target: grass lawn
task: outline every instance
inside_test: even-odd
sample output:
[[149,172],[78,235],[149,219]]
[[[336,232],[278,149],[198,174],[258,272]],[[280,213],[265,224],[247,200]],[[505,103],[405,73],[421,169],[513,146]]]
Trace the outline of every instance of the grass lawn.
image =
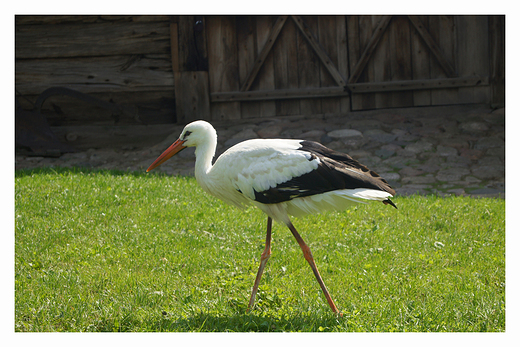
[[299,247],[288,229],[279,223],[273,226],[272,255],[266,267],[254,311],[246,313],[250,293],[264,246],[266,215],[255,209],[237,210],[204,193],[193,178],[148,174],[76,169],[16,171],[15,187],[15,331],[22,331],[309,331],[344,332],[414,331],[455,332],[505,331],[505,201],[500,199],[422,196],[396,197],[397,210],[379,203],[358,205],[350,210],[294,219],[293,223],[312,250],[323,278],[343,317],[337,317],[331,311]]

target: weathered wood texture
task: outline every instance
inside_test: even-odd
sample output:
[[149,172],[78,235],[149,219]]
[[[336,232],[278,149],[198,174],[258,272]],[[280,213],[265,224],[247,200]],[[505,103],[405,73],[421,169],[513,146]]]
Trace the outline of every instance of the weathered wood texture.
[[[488,37],[489,33],[488,16],[391,16],[347,16],[347,28],[349,40],[349,62],[353,73],[350,78],[349,82],[367,83],[375,88],[373,94],[366,94],[364,88],[359,88],[364,94],[352,94],[352,110],[376,108],[455,104],[460,103],[490,103],[491,93],[489,84],[490,64]],[[398,85],[398,81],[406,81],[407,86],[413,86],[414,79],[421,81],[415,90],[408,92],[389,92],[381,93],[381,86],[388,82],[389,90]],[[428,79],[432,80],[432,90],[425,90],[423,82]],[[470,79],[479,81],[479,84],[466,84]],[[434,83],[440,78],[440,83]]]
[[170,44],[171,30],[171,18],[167,16],[15,16],[15,87],[21,106],[29,110],[37,96],[47,89],[53,87],[67,87],[86,94],[91,94],[105,101],[119,103],[136,112],[121,114],[115,114],[70,97],[53,97],[44,103],[43,112],[52,124],[146,124],[175,122],[174,82]]
[[[502,95],[503,70],[497,62],[504,57],[499,53],[489,53],[489,45],[500,48],[504,31],[499,16],[488,26],[489,16],[393,16],[248,16],[226,17],[227,25],[235,27],[236,35],[229,31],[225,32],[227,37],[219,36],[221,20],[213,17],[208,23],[207,31],[213,38],[208,40],[210,76],[212,110],[232,107],[233,112],[228,115],[224,112],[212,113],[217,119],[277,116],[295,114],[309,114],[344,113],[353,110],[467,103],[490,103],[492,94],[490,80],[493,84],[493,95]],[[223,40],[236,44],[236,58],[229,55],[229,48],[225,60],[234,64],[224,64],[218,48]],[[226,79],[225,85],[218,79],[221,74],[238,77],[238,83]]]
[[[211,17],[207,18],[208,52],[212,116],[217,119],[259,117],[268,117],[297,114],[347,113],[350,107],[348,93],[343,90],[348,75],[345,16],[322,17],[316,16],[237,16],[235,17]],[[223,42],[234,42],[236,51],[236,60],[229,55],[230,48],[222,49]],[[238,86],[232,87],[229,80],[228,76],[238,76]],[[221,30],[224,22],[227,27],[234,26],[236,33]],[[222,111],[228,102],[223,101],[228,101],[232,109],[229,115]],[[330,87],[341,87],[338,92],[330,93]],[[325,101],[320,99],[325,95],[333,95]],[[321,88],[329,88],[325,93],[317,90]]]
[[503,106],[505,98],[505,23],[505,16],[290,16],[15,16],[15,24],[15,81],[18,100],[25,109],[30,109],[39,94],[51,87],[67,87],[124,106],[125,112],[118,114],[66,97],[53,97],[44,103],[43,111],[53,125],[102,124],[143,124],[185,122],[194,119],[225,120],[292,115],[338,114],[356,110],[470,103],[490,103]]

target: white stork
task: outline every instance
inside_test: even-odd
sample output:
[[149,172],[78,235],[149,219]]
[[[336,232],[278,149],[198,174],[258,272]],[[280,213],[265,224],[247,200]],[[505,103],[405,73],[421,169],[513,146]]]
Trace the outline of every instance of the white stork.
[[335,313],[339,313],[319,273],[310,250],[291,222],[289,215],[296,217],[328,210],[342,210],[354,203],[375,200],[396,207],[390,199],[396,193],[383,178],[346,154],[334,151],[316,142],[290,139],[255,139],[242,142],[227,150],[212,164],[217,144],[217,134],[212,125],[204,121],[195,121],[186,126],[178,139],[151,164],[147,172],[160,165],[185,148],[196,146],[195,177],[203,190],[227,203],[241,207],[253,204],[268,215],[265,249],[261,255],[261,260],[249,303],[248,311],[253,307],[261,276],[270,254],[271,230],[273,219],[288,226],[302,250],[331,308]]

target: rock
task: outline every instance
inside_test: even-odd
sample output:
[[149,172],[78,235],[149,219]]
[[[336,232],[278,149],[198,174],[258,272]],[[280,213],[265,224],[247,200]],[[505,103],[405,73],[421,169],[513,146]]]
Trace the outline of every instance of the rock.
[[393,129],[392,128],[391,133],[396,135],[398,136],[402,136],[408,133],[406,132],[408,131],[401,129]]
[[400,180],[401,176],[398,173],[394,172],[383,172],[379,175],[384,179],[388,181],[396,181]]
[[505,143],[504,140],[498,137],[486,137],[479,139],[476,143],[473,149],[484,150],[490,148],[505,147]]
[[500,178],[504,176],[504,168],[502,167],[490,166],[479,166],[471,169],[471,173],[476,177],[483,180],[487,180],[495,178]]
[[247,128],[237,133],[230,138],[233,139],[240,139],[244,140],[249,139],[253,139],[258,138],[258,134],[251,129],[252,128]]
[[464,176],[470,174],[470,170],[463,168],[450,168],[446,169],[443,169],[438,171],[436,176],[435,177],[437,180],[442,181],[459,181]]
[[379,149],[381,150],[376,150],[375,153],[377,156],[383,159],[386,159],[394,155],[395,153],[396,152],[391,150]]
[[487,187],[485,188],[481,188],[473,190],[470,191],[469,194],[474,195],[487,195],[504,193],[504,191],[492,188],[487,188]]
[[416,135],[409,134],[406,134],[398,136],[397,141],[404,142],[414,142],[420,139],[420,136]]
[[353,150],[348,153],[352,158],[356,159],[358,158],[370,156],[370,154],[368,151],[361,149],[356,149],[358,150]]
[[504,163],[503,162],[499,157],[491,156],[485,156],[478,160],[478,165],[485,166],[487,166],[504,167]]
[[499,147],[495,148],[491,148],[486,151],[486,156],[492,156],[505,160],[505,148],[503,147]]
[[334,150],[338,150],[344,147],[344,144],[340,141],[333,141],[329,143],[328,142],[327,147]]
[[490,113],[488,113],[482,116],[482,119],[489,123],[494,124],[501,125],[501,126],[505,125],[505,110],[504,108],[500,108]]
[[384,164],[389,166],[395,168],[401,169],[405,167],[415,160],[410,158],[394,156],[384,160],[383,161]]
[[264,128],[259,129],[257,132],[258,136],[262,138],[274,138],[279,136],[282,131],[283,130],[281,126],[277,125],[272,125]]
[[411,177],[420,175],[425,173],[425,171],[416,169],[409,167],[407,167],[399,171],[399,174],[404,177]]
[[396,150],[397,155],[405,157],[414,158],[416,157],[416,153],[413,152],[409,150],[403,149],[398,149],[400,150]]
[[430,188],[429,187],[428,185],[416,184],[408,184],[408,185],[400,187],[397,191],[396,193],[399,195],[408,196],[408,195],[421,194],[425,194],[427,193],[426,189]]
[[472,160],[476,160],[482,156],[484,151],[473,149],[464,148],[460,150],[460,156]]
[[380,129],[372,129],[364,132],[363,135],[373,141],[386,143],[394,141],[397,137],[397,135],[395,134],[388,133]]
[[438,145],[440,146],[437,146],[436,152],[438,155],[447,157],[448,156],[455,156],[458,154],[456,149],[452,147],[448,147],[442,146]]
[[381,158],[375,156],[372,156],[368,157],[364,157],[359,159],[359,162],[364,165],[370,167],[368,168],[372,168],[372,166],[381,162]]
[[436,182],[436,178],[431,175],[427,175],[428,176],[426,176],[404,177],[401,181],[406,184],[406,183],[419,184],[429,184],[434,183]]
[[405,147],[405,150],[407,150],[417,154],[418,153],[429,151],[432,149],[433,145],[432,143],[424,141],[418,141],[418,142],[410,144]]
[[353,120],[348,123],[351,128],[358,129],[362,131],[370,129],[380,128],[381,124],[378,120],[374,119],[362,119],[358,120]]
[[469,122],[460,123],[459,128],[463,131],[471,133],[476,132],[483,132],[488,131],[489,127],[486,123],[482,122],[473,121]]
[[481,181],[481,180],[473,176],[466,176],[464,180],[465,181],[470,184],[480,183]]
[[443,146],[452,147],[458,149],[456,150],[460,150],[463,148],[469,148],[469,143],[468,141],[458,137],[456,137],[452,138],[444,139],[442,143]]
[[361,137],[351,137],[347,138],[343,138],[341,142],[345,145],[343,146],[349,149],[356,149],[361,147],[367,144],[368,143],[368,139]]
[[300,136],[302,139],[313,138],[319,138],[327,133],[324,132],[326,131],[320,130],[311,130],[300,135]]
[[328,133],[327,135],[333,139],[342,139],[354,137],[363,137],[363,135],[360,131],[352,129],[340,129],[338,130],[334,130]]

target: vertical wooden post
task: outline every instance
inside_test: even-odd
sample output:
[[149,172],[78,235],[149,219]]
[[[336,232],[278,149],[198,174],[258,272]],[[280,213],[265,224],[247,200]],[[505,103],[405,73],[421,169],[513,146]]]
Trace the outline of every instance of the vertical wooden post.
[[[211,120],[209,92],[209,80],[207,68],[207,61],[205,31],[203,19],[198,19],[201,23],[197,23],[197,29],[195,29],[196,24],[194,16],[180,16],[177,23],[171,23],[170,30],[171,35],[172,69],[174,73],[177,123],[184,124],[198,119]],[[199,71],[204,68],[207,71]]]
[[494,107],[505,107],[505,16],[501,15],[497,15],[495,16],[489,16],[489,36],[490,72],[491,98],[491,105]]

